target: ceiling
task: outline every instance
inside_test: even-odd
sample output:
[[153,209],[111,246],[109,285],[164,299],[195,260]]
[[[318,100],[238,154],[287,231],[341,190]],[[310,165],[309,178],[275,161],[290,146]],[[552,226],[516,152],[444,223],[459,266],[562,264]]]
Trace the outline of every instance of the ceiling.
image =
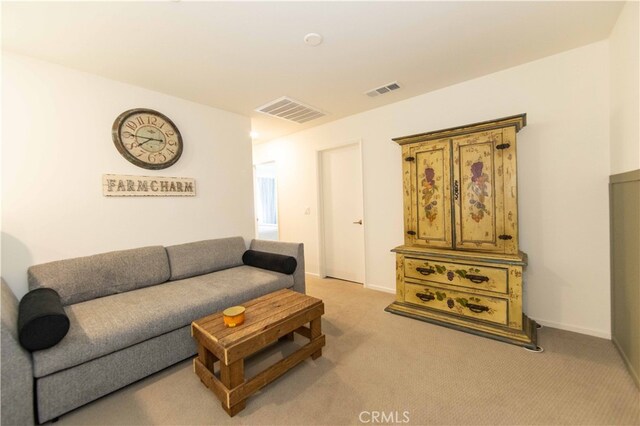
[[[260,134],[259,141],[265,141],[367,110],[603,39],[608,37],[622,6],[620,2],[283,2],[2,2],[2,44],[5,49],[252,117],[252,128]],[[325,111],[327,116],[302,124],[292,123],[258,113],[254,109],[282,96],[287,96]],[[364,95],[366,91],[397,80],[402,89],[373,98]],[[306,45],[302,39],[310,31],[322,34],[325,42],[316,48]]]

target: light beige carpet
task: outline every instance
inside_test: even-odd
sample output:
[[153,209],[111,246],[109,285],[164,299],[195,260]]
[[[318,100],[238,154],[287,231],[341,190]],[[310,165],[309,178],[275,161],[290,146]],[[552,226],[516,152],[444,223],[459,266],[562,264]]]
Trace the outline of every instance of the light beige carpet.
[[[336,280],[308,277],[308,294],[324,299],[326,309],[322,327],[328,341],[322,357],[315,361],[307,360],[249,399],[246,409],[233,418],[229,418],[211,392],[203,386],[192,370],[191,360],[181,363],[61,417],[56,426],[100,424],[160,424],[164,425],[237,424],[277,425],[282,424],[377,424],[373,420],[417,425],[432,424],[640,424],[640,395],[611,341],[549,328],[540,329],[539,342],[546,350],[541,354],[530,353],[518,347],[383,312],[394,295],[364,289],[359,285]],[[296,342],[273,348],[247,362],[248,374],[305,341],[296,335]]]

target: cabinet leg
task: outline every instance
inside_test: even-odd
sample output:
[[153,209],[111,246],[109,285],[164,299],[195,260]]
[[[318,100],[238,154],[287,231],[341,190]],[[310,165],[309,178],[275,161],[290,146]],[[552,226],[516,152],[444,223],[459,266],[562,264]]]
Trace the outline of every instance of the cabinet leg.
[[526,347],[524,347],[522,348],[530,352],[536,353],[540,353],[544,352],[544,348],[540,346],[536,346],[536,348],[534,349]]

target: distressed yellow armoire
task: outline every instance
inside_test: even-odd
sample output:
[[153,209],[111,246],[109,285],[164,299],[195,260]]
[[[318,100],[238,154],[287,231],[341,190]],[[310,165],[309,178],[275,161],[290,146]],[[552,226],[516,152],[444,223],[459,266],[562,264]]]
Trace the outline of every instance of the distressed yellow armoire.
[[536,323],[523,314],[522,303],[523,270],[527,263],[527,257],[518,247],[516,133],[526,125],[526,113],[496,120],[392,139],[402,146],[404,213],[404,244],[391,250],[396,253],[396,301],[387,307],[387,311],[527,347],[536,349]]

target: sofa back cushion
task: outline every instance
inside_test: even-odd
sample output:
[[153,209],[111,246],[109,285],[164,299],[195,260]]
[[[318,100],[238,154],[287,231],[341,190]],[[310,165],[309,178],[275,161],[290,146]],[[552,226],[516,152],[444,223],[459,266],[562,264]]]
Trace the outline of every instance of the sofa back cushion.
[[166,247],[171,270],[171,280],[175,280],[187,278],[233,267],[243,265],[242,257],[246,249],[245,243],[243,237],[231,237],[194,242]]
[[58,292],[64,306],[112,294],[124,292],[161,283],[167,281],[170,276],[169,262],[165,248],[161,246],[152,246],[134,249],[117,251],[47,263],[30,267],[28,271],[29,290],[43,287],[52,288]]

